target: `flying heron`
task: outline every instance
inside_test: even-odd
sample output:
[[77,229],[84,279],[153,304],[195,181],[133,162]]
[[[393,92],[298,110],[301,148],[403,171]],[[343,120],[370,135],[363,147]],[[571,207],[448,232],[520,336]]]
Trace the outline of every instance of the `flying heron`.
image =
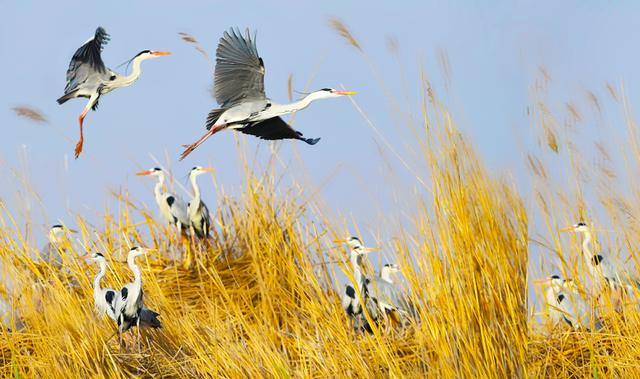
[[595,312],[580,295],[572,279],[562,279],[558,275],[554,275],[549,278],[537,281],[545,290],[545,299],[551,320],[555,323],[563,321],[571,327],[575,329],[579,329],[584,328],[588,330],[594,319],[593,325],[597,331],[603,327]]
[[201,195],[199,187],[197,183],[197,176],[208,172],[212,172],[214,169],[199,166],[195,166],[190,171],[189,178],[193,192],[193,196],[188,204],[188,213],[189,223],[192,230],[198,238],[208,238],[210,229],[211,221],[209,211],[205,203],[201,199]]
[[68,240],[68,233],[77,233],[77,231],[68,228],[60,224],[56,224],[51,227],[48,233],[48,242],[41,250],[41,258],[50,264],[58,266],[62,264],[62,254],[65,254],[67,250]]
[[595,254],[591,248],[592,234],[590,229],[585,222],[578,222],[578,223],[560,230],[562,232],[569,232],[573,231],[582,235],[582,256],[585,264],[591,275],[598,283],[601,287],[608,288],[612,291],[615,308],[618,308],[621,304],[621,298],[624,293],[640,288],[640,284],[637,280],[632,278],[628,272],[618,270],[608,257],[602,252]]
[[[347,284],[342,299],[341,303],[352,325],[354,331],[360,331],[365,330],[372,333],[371,327],[364,316],[362,302],[368,302],[366,283],[368,280],[361,270],[364,255],[374,251],[379,250],[379,248],[365,247],[358,237],[352,237],[347,240],[337,240],[336,243],[345,243],[349,246],[350,256],[350,260],[353,272],[354,282],[351,284]],[[377,312],[371,315],[372,319],[377,319]]]
[[90,109],[96,110],[100,96],[118,88],[130,86],[138,79],[141,73],[141,62],[148,59],[170,54],[169,52],[144,50],[131,59],[132,71],[130,75],[121,75],[106,67],[102,61],[101,54],[103,47],[111,39],[103,27],[97,27],[94,36],[81,46],[72,57],[66,76],[67,83],[65,88],[64,95],[56,100],[60,105],[70,99],[81,97],[89,99],[79,117],[79,125],[80,137],[75,149],[75,157],[78,158],[83,149],[83,121]]
[[312,146],[318,142],[320,138],[304,138],[302,133],[295,130],[280,117],[304,109],[316,100],[355,94],[355,92],[326,88],[310,93],[300,100],[289,104],[280,104],[273,102],[266,97],[264,87],[265,66],[262,59],[258,54],[256,43],[256,33],[252,35],[247,28],[244,36],[238,29],[231,28],[220,40],[216,52],[216,63],[214,75],[214,90],[216,100],[220,107],[209,112],[206,123],[207,132],[197,141],[190,145],[185,145],[185,149],[180,158],[182,160],[212,135],[226,128],[234,129],[243,133],[253,135],[265,140],[298,139]]
[[138,247],[134,247],[128,252],[127,263],[134,276],[134,281],[127,284],[120,290],[120,295],[116,297],[116,301],[114,306],[118,327],[120,342],[122,345],[122,334],[127,330],[133,326],[137,326],[137,331],[138,349],[140,349],[140,326],[143,320],[148,320],[151,327],[158,328],[162,326],[158,318],[159,314],[145,307],[143,296],[142,281],[140,268],[135,264],[135,258],[147,254],[149,250],[145,248]]
[[161,216],[169,225],[173,225],[177,227],[178,233],[189,228],[190,223],[187,211],[187,205],[182,198],[173,193],[164,191],[165,175],[165,171],[158,167],[156,167],[149,170],[136,173],[139,176],[152,176],[157,178],[157,182],[154,188],[155,199],[160,211]]

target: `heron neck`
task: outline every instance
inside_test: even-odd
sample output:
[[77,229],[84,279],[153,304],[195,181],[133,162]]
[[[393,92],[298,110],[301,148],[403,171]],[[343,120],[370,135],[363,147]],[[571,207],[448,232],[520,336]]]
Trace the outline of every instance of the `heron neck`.
[[295,112],[303,109],[307,107],[314,101],[319,99],[317,92],[314,92],[309,94],[300,100],[289,104],[287,106],[287,113]]
[[133,283],[138,286],[141,286],[141,272],[139,268],[135,263],[135,256],[129,256],[127,259],[128,266],[133,273],[134,275],[134,281]]
[[154,188],[154,193],[157,201],[159,204],[162,200],[162,190],[164,186],[165,178],[163,174],[159,176],[158,175],[158,180]]
[[141,63],[144,59],[143,60],[142,56],[138,56],[133,59],[132,64],[132,70],[130,74],[126,76],[120,76],[115,79],[112,83],[112,87],[119,87],[128,86],[134,83],[138,79],[141,74]]
[[585,231],[583,234],[583,238],[582,247],[583,254],[586,260],[590,262],[592,258],[593,254],[591,250],[590,244],[592,239],[591,233],[589,231]]
[[196,179],[196,175],[191,175],[190,177],[190,181],[193,191],[193,195],[192,204],[196,205],[200,203],[201,199],[201,195],[198,184],[197,185]]
[[101,291],[101,288],[100,283],[103,277],[105,276],[107,268],[106,262],[100,261],[99,266],[100,266],[100,270],[99,271],[94,279],[94,292],[97,293]]
[[351,263],[352,265],[354,278],[356,283],[361,290],[363,282],[363,277],[362,273],[360,269],[360,259],[358,254],[351,253]]
[[390,273],[385,270],[382,270],[380,275],[383,280],[389,283],[393,283],[393,280]]

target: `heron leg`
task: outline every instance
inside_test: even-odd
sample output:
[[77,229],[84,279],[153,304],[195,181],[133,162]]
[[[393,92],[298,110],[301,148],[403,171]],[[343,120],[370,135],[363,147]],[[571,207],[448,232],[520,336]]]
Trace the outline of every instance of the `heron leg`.
[[98,96],[94,95],[95,96],[91,96],[88,102],[79,117],[79,124],[80,138],[75,148],[75,158],[77,159],[82,151],[83,145],[83,121],[87,114],[96,103],[98,100]]
[[214,125],[198,140],[194,143],[189,145],[183,145],[185,149],[178,160],[183,160],[187,156],[194,150],[210,137],[219,131],[224,129],[228,126],[225,123],[220,125]]

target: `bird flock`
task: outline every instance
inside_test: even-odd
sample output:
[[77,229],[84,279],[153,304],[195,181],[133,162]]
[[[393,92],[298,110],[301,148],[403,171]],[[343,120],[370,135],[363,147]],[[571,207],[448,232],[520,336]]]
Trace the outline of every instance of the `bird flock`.
[[[206,132],[193,143],[185,145],[180,160],[185,158],[213,135],[225,129],[231,129],[266,140],[294,139],[314,146],[321,138],[307,138],[281,118],[305,108],[317,100],[352,95],[356,92],[325,88],[309,93],[299,100],[288,104],[279,104],[266,97],[264,86],[265,65],[256,48],[256,35],[247,30],[243,35],[238,29],[231,28],[223,34],[218,43],[214,76],[214,94],[218,107],[208,113],[205,124]],[[398,265],[391,263],[385,264],[377,275],[366,275],[366,255],[378,249],[364,246],[358,237],[335,241],[348,246],[351,273],[340,302],[355,332],[373,332],[375,325],[381,325],[388,331],[395,326],[403,328],[412,323],[421,321],[418,307],[394,277],[401,270]],[[102,96],[116,89],[132,85],[140,76],[143,61],[172,54],[164,51],[143,50],[130,60],[131,72],[125,76],[106,67],[101,57],[101,52],[110,39],[104,28],[98,26],[93,37],[81,46],[72,57],[67,72],[64,93],[57,101],[60,105],[73,98],[87,98],[87,102],[79,116],[79,138],[74,151],[76,159],[82,154],[84,143],[84,121],[90,110],[96,110]],[[116,323],[121,347],[125,332],[136,326],[138,350],[140,346],[140,327],[161,328],[159,313],[146,307],[140,267],[136,263],[136,258],[146,255],[150,250],[143,247],[132,247],[128,253],[127,264],[134,278],[119,290],[100,286],[108,270],[107,258],[101,253],[87,254],[84,258],[87,262],[96,264],[99,270],[94,279],[93,290],[95,308],[100,315],[105,315]],[[163,221],[173,229],[180,238],[185,237],[205,242],[209,239],[212,225],[209,209],[202,199],[197,177],[212,172],[212,168],[196,166],[188,172],[193,196],[186,201],[175,193],[166,190],[167,172],[158,166],[136,174],[155,178],[154,197]],[[583,297],[574,280],[554,276],[537,282],[546,288],[545,300],[555,321],[563,321],[575,328],[600,329],[602,325],[593,308]],[[624,273],[618,272],[602,253],[594,254],[591,248],[591,233],[587,225],[581,222],[563,231],[576,231],[583,236],[582,251],[585,265],[601,290],[610,290],[615,296],[617,306],[629,292],[640,287],[639,283]],[[48,237],[49,242],[42,250],[41,257],[50,264],[60,266],[68,244],[68,234],[76,232],[59,224],[51,227]]]
[[[243,35],[236,27],[223,33],[218,43],[214,76],[214,94],[218,107],[209,111],[205,122],[206,132],[196,142],[186,145],[179,159],[183,159],[213,135],[225,129],[231,129],[266,140],[298,140],[310,145],[318,144],[320,138],[307,138],[281,118],[306,108],[316,100],[352,95],[356,92],[325,88],[306,94],[297,101],[287,104],[275,103],[265,95],[264,83],[265,65],[257,50],[256,35],[247,29]],[[364,254],[377,249],[364,247],[357,237],[342,241],[348,245],[354,281],[346,287],[342,303],[355,331],[373,331],[372,323],[383,323],[388,331],[394,321],[404,328],[411,320],[418,320],[416,309],[393,276],[401,270],[394,264],[385,265],[378,276],[369,277],[364,272]],[[56,101],[61,105],[72,99],[79,98],[88,99],[78,118],[79,138],[74,151],[76,159],[80,157],[84,146],[84,121],[90,110],[97,110],[101,97],[116,89],[130,86],[138,80],[142,71],[142,62],[171,54],[170,52],[146,50],[140,52],[126,63],[132,68],[130,74],[121,74],[107,67],[100,54],[111,38],[104,28],[98,27],[93,36],[73,54],[66,75],[66,84],[63,95]],[[128,251],[127,264],[134,278],[120,289],[101,287],[108,270],[107,258],[100,252],[88,253],[82,259],[99,267],[93,282],[94,305],[98,314],[116,322],[121,349],[125,332],[135,327],[138,350],[140,349],[140,327],[161,328],[160,313],[146,307],[140,266],[136,265],[136,258],[147,255],[150,249],[135,246]],[[195,166],[188,173],[192,196],[186,201],[176,193],[166,190],[169,172],[158,166],[135,174],[142,177],[154,177],[156,181],[153,193],[161,217],[164,223],[174,230],[179,239],[190,238],[192,242],[208,243],[211,231],[211,217],[208,206],[203,202],[197,179],[200,175],[212,172],[212,168]],[[47,244],[41,251],[40,258],[55,267],[63,268],[64,257],[70,250],[70,235],[77,232],[61,224],[50,227]]]
[[[560,230],[562,232],[575,232],[581,236],[581,257],[588,277],[582,278],[583,282],[591,280],[593,284],[589,295],[582,292],[574,279],[563,279],[558,275],[553,275],[546,279],[535,281],[545,289],[545,301],[547,305],[550,319],[554,322],[564,322],[574,329],[599,330],[604,326],[597,313],[597,307],[598,303],[608,298],[616,311],[621,311],[626,298],[635,295],[640,288],[640,281],[634,278],[627,272],[617,268],[609,256],[602,252],[595,253],[592,248],[592,232],[589,226],[582,221]],[[608,297],[602,295],[606,293]]]

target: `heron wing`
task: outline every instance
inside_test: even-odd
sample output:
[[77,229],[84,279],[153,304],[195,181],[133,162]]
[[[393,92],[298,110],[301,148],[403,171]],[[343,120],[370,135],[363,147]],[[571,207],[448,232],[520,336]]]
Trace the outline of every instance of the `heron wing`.
[[220,40],[216,52],[216,65],[214,75],[214,91],[216,100],[224,109],[245,100],[261,100],[266,98],[264,87],[264,66],[263,61],[258,54],[255,41],[255,32],[252,39],[249,29],[243,36],[239,30],[231,28]]
[[103,47],[109,41],[110,37],[102,27],[98,27],[93,38],[88,41],[76,51],[72,58],[67,71],[67,84],[65,88],[65,94],[75,91],[80,86],[86,82],[94,76],[108,76],[108,71],[101,58],[101,54]]
[[253,135],[265,140],[297,139],[312,145],[318,142],[319,138],[304,138],[302,133],[295,130],[280,117],[275,117],[260,122],[251,124],[245,127],[237,129],[239,131],[243,133]]

